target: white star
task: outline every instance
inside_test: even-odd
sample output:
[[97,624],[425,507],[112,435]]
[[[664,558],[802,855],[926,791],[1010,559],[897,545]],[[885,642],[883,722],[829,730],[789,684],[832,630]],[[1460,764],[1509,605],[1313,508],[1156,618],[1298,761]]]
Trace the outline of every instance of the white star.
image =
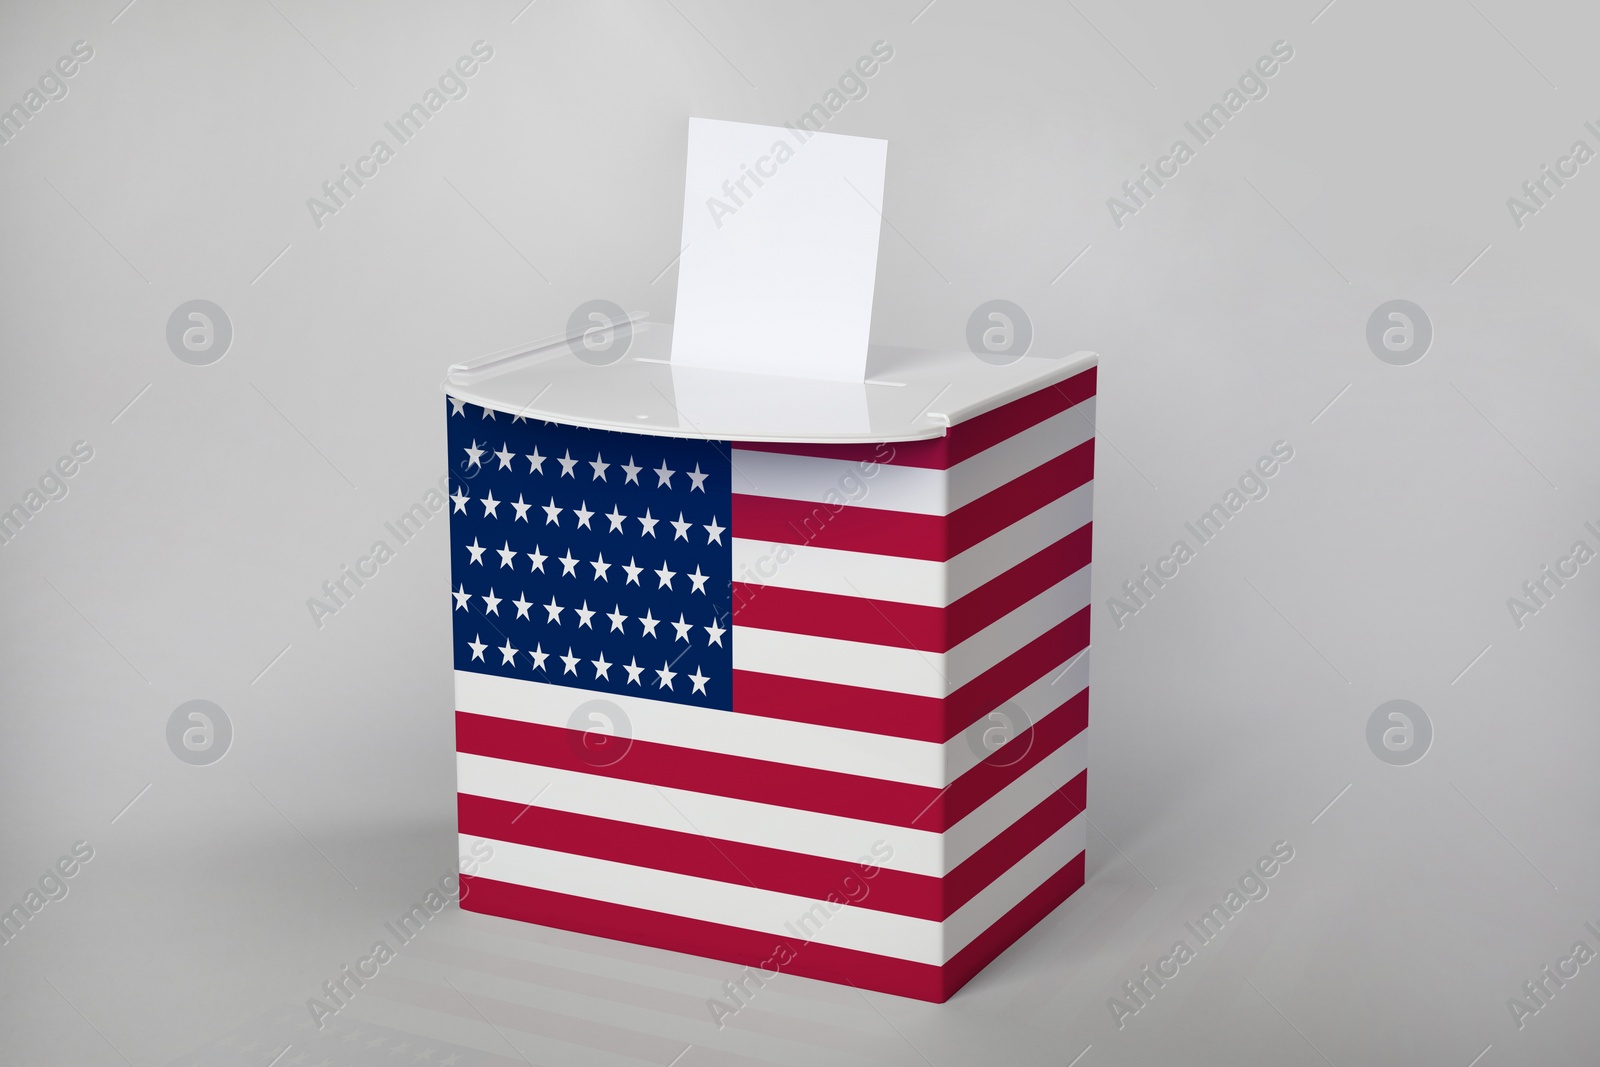
[[493,497],[492,490],[490,490],[487,496],[480,501],[484,509],[484,517],[493,516],[497,518],[497,508],[500,502]]
[[481,467],[481,457],[484,453],[484,450],[478,447],[474,438],[471,446],[464,448],[468,455],[468,463],[469,467]]
[[707,532],[708,544],[714,543],[721,544],[721,536],[726,528],[719,525],[716,516],[713,516],[712,523],[703,527]]
[[562,467],[561,477],[569,476],[576,478],[573,469],[578,461],[571,457],[569,448],[564,456],[558,460]]
[[447,397],[452,406],[452,416],[461,414],[464,418],[464,412],[466,401],[455,397]]
[[473,545],[466,546],[467,550],[471,555],[470,563],[479,564],[483,563],[481,558],[485,548],[479,545],[475,536]]
[[676,676],[676,672],[670,671],[670,663],[664,661],[664,667],[656,671],[659,679],[658,684],[658,688],[663,688],[672,689],[672,681]]
[[563,509],[555,504],[552,496],[549,504],[542,507],[546,514],[546,524],[552,524],[559,525],[558,517]]
[[575,609],[580,618],[579,627],[587,627],[592,629],[592,617],[596,612],[591,609],[587,609],[586,599],[579,609]]
[[498,615],[498,605],[502,599],[495,596],[492,587],[488,594],[482,597],[485,603],[484,610],[486,614],[494,614]]
[[596,459],[588,462],[593,469],[592,480],[606,481],[606,471],[611,464],[604,462],[601,455],[597,453]]
[[536,648],[528,654],[533,658],[534,662],[531,669],[544,669],[546,660],[550,654],[542,653],[542,646],[536,644]]
[[547,622],[552,622],[560,624],[560,616],[564,608],[558,605],[553,595],[551,602],[547,605],[541,605],[547,612]]
[[697,564],[695,571],[691,574],[687,576],[692,583],[692,588],[691,592],[698,592],[704,594],[706,591],[704,586],[709,576],[701,574],[700,569]]
[[664,560],[663,566],[654,572],[658,577],[660,583],[658,588],[666,588],[670,590],[672,587],[671,583],[677,572],[670,571]]
[[669,522],[674,528],[674,540],[680,539],[687,540],[687,531],[691,524],[683,519],[683,515],[680,510],[679,520]]
[[488,646],[481,642],[479,635],[475,635],[474,641],[468,643],[468,647],[472,649],[472,660],[483,661],[483,652]]
[[608,532],[623,532],[622,525],[626,516],[620,513],[618,508],[615,504],[612,512],[605,515],[611,525]]
[[606,661],[602,650],[598,659],[591,661],[596,671],[596,679],[605,678],[609,680],[608,672],[612,664]]
[[638,479],[638,474],[643,468],[637,466],[634,462],[633,456],[630,455],[628,463],[622,466],[625,473],[625,483],[639,484]]
[[539,547],[536,545],[532,553],[528,553],[531,561],[530,571],[537,570],[544,573],[544,562],[548,557],[540,551]]
[[610,619],[612,626],[611,632],[621,631],[625,633],[624,625],[628,616],[620,612],[620,605],[615,605],[612,613],[607,613],[607,618]]
[[698,490],[705,493],[704,483],[709,474],[701,473],[697,462],[693,471],[686,474],[692,480],[691,491]]
[[486,419],[493,420],[495,416],[493,410],[487,408],[483,408],[481,418]]
[[664,486],[671,489],[671,478],[677,472],[668,468],[663,458],[662,466],[653,470],[658,476],[658,487]]
[[595,513],[587,509],[586,502],[580,502],[580,508],[575,510],[575,514],[578,519],[578,527],[593,529],[589,524],[591,517]]
[[719,625],[714,616],[712,623],[708,626],[703,627],[707,633],[707,639],[708,645],[713,644],[722,646],[722,637],[726,630]]
[[657,637],[656,630],[659,620],[654,619],[648,607],[646,614],[639,618],[643,628],[643,636]]
[[576,577],[575,567],[580,561],[571,555],[570,549],[568,549],[566,555],[558,558],[558,562],[561,562],[563,566],[563,576],[572,576]]
[[675,622],[669,622],[669,625],[673,626],[676,631],[675,640],[680,639],[690,644],[688,634],[693,625],[686,622],[682,613],[680,613],[680,619]]
[[653,537],[655,536],[655,526],[660,520],[651,517],[648,507],[644,516],[638,519],[642,527],[641,536],[647,535]]
[[518,650],[510,646],[508,637],[506,643],[497,650],[501,652],[503,658],[501,665],[514,664],[514,658]]
[[525,593],[519,593],[519,597],[512,602],[517,610],[517,618],[528,618],[528,610],[533,604],[525,599]]
[[454,610],[467,610],[470,597],[466,592],[463,584],[456,591],[451,592],[455,600]]
[[594,576],[596,580],[608,581],[607,575],[609,568],[612,564],[606,563],[603,558],[603,553],[597,553],[597,559],[591,563],[595,573]]
[[501,567],[512,567],[516,552],[509,549],[509,542],[505,540],[503,549],[495,550],[501,556]]
[[570,646],[568,654],[561,656],[564,666],[564,673],[577,674],[576,670],[579,658],[573,655]]
[[644,568],[636,566],[634,557],[630,557],[630,564],[622,566],[627,575],[625,584],[639,584],[638,577]]
[[514,454],[510,453],[505,443],[502,443],[502,449],[495,454],[500,463],[499,469],[511,469],[511,463],[514,458]]
[[632,657],[629,665],[624,665],[624,669],[628,672],[628,677],[627,682],[630,684],[640,684],[639,677],[642,673],[644,668],[637,666],[636,657]]
[[705,686],[710,679],[706,676],[700,673],[699,667],[697,667],[695,673],[689,676],[694,688],[692,693],[706,693]]
[[538,473],[542,474],[542,465],[546,457],[542,456],[536,447],[534,453],[524,456],[529,460],[530,466],[530,474],[534,473]]
[[454,512],[466,514],[466,505],[471,499],[458,488],[455,493],[450,497],[454,505]]
[[525,503],[522,494],[519,493],[518,501],[511,504],[515,511],[514,521],[527,521],[527,511],[532,505]]

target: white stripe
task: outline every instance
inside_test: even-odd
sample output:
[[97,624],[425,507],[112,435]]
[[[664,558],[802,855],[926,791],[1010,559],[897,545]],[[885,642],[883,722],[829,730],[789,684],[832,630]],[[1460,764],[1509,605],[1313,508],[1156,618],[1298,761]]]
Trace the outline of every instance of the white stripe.
[[945,962],[979,936],[1049,878],[1086,849],[1086,816],[1079,813],[1028,854],[1019,860],[945,920]]
[[637,740],[938,788],[945,785],[945,747],[939,744],[615,694],[605,694],[526,680],[457,671],[456,676],[456,708],[460,711],[557,727],[615,729],[616,723],[602,724],[585,716],[575,724],[572,717],[578,707],[599,699],[620,708],[627,718],[627,735]]
[[1026,814],[1086,770],[1087,730],[1074,737],[945,832],[944,839],[946,872],[952,871]]
[[[478,868],[483,878],[767,933],[793,942],[816,943],[941,966],[1085,848],[1085,819],[1080,815],[1019,861],[943,923],[843,904],[833,906],[806,897],[494,840],[492,857]],[[478,838],[461,834],[460,841],[464,853]],[[871,881],[857,881],[855,885],[871,893]],[[841,900],[847,889],[841,879]]]
[[[946,769],[951,783],[992,753],[997,746],[986,742],[1013,738],[1029,727],[1037,725],[1089,685],[1089,649],[1051,669],[1034,682],[946,743]],[[1005,758],[1008,763],[1016,761],[1009,753]]]
[[895,852],[883,867],[940,878],[1085,769],[1086,735],[1080,733],[943,834],[893,825],[597,775],[463,753],[457,753],[458,789],[461,793],[530,805],[518,820],[536,820],[544,808],[853,862],[871,854],[875,843],[888,842]]
[[912,649],[733,625],[733,663],[737,669],[942,699],[1086,606],[1089,601],[1091,566],[1084,566],[943,654]]
[[1092,481],[1034,511],[945,562],[798,545],[787,545],[735,537],[732,542],[733,579],[745,583],[936,607],[947,606],[1092,520]]
[[734,493],[930,515],[946,515],[1094,437],[1095,400],[1091,398],[1030,427],[945,470],[860,461],[824,458],[734,448],[732,454]]
[[[943,789],[989,754],[982,739],[1012,736],[1040,720],[1088,684],[1088,652],[1054,668],[1006,702],[1005,706],[943,744],[613,694],[602,694],[534,681],[458,671],[455,675],[455,708],[462,712],[553,727],[621,732],[635,740]],[[578,709],[598,698],[621,710],[627,721],[619,724],[613,712],[590,709],[577,716]],[[1064,677],[1060,669],[1072,662]]]

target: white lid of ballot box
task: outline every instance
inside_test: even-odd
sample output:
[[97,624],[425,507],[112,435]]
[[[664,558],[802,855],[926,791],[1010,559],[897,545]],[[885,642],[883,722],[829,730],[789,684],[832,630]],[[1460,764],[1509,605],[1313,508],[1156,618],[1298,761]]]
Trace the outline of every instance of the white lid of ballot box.
[[970,352],[870,346],[865,382],[820,380],[699,367],[674,366],[670,361],[672,325],[642,322],[621,326],[604,351],[589,351],[580,337],[561,337],[520,347],[452,366],[442,386],[446,394],[498,412],[579,426],[653,435],[720,440],[807,443],[879,443],[939,438],[951,426],[1077,374],[1098,363],[1095,352],[1056,352],[1035,340],[1031,353],[1008,363],[987,362]]

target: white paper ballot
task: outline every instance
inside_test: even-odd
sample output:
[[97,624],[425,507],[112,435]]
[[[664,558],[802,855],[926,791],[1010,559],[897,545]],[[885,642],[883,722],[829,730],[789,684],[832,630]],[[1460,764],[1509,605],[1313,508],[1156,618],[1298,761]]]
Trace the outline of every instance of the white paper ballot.
[[670,402],[683,428],[694,430],[707,426],[723,427],[734,440],[763,440],[778,426],[804,426],[809,440],[822,440],[841,435],[863,435],[870,432],[871,422],[867,391],[873,387],[861,381],[848,382],[794,377],[779,389],[743,389],[740,376],[674,362],[671,367],[672,395]]
[[734,122],[690,118],[682,243],[671,359],[674,365],[856,382],[864,380],[880,229],[887,146],[884,140]]

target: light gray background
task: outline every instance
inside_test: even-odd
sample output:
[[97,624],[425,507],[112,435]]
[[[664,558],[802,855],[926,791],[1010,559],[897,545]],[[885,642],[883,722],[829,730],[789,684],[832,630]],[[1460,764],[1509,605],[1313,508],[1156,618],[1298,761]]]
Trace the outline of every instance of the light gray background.
[[[1519,1032],[1505,1002],[1600,920],[1596,699],[1600,566],[1592,563],[1519,631],[1505,602],[1600,519],[1595,462],[1597,161],[1518,230],[1504,202],[1600,119],[1599,14],[1584,5],[1493,0],[1078,4],[604,2],[352,3],[115,1],[8,5],[0,15],[0,102],[8,106],[80,38],[96,56],[0,155],[1,506],[10,507],[80,438],[95,456],[0,555],[4,685],[0,904],[11,905],[80,838],[96,856],[0,956],[0,1061],[31,1064],[268,1063],[432,1062],[658,1064],[969,1063],[1569,1064],[1600,1048],[1600,965],[1590,965]],[[313,1035],[303,1003],[455,862],[445,522],[435,522],[319,630],[305,604],[444,473],[443,366],[561,329],[575,305],[596,297],[670,316],[688,115],[776,123],[797,118],[880,38],[896,54],[828,127],[891,141],[874,328],[878,341],[959,347],[971,308],[1004,297],[1028,309],[1042,349],[1101,351],[1089,883],[944,1007],[782,977],[720,1033],[704,1004],[738,968],[449,911],[323,1033]],[[1105,1004],[1278,839],[1297,850],[1270,890],[1120,1031]],[[496,50],[469,88],[319,230],[304,203],[479,38]],[[1117,630],[1105,602],[1281,438],[1295,459],[1148,607]],[[1120,230],[1105,203],[1280,38],[1296,53],[1255,101]],[[180,363],[164,342],[168,314],[195,297],[223,306],[236,332],[227,357],[207,368]],[[1363,339],[1368,314],[1393,297],[1424,307],[1437,337],[1415,366],[1380,363]],[[1386,766],[1364,740],[1372,709],[1401,696],[1425,708],[1437,736],[1421,763]],[[197,769],[167,750],[167,717],[194,697],[221,704],[236,732],[225,760]]]

